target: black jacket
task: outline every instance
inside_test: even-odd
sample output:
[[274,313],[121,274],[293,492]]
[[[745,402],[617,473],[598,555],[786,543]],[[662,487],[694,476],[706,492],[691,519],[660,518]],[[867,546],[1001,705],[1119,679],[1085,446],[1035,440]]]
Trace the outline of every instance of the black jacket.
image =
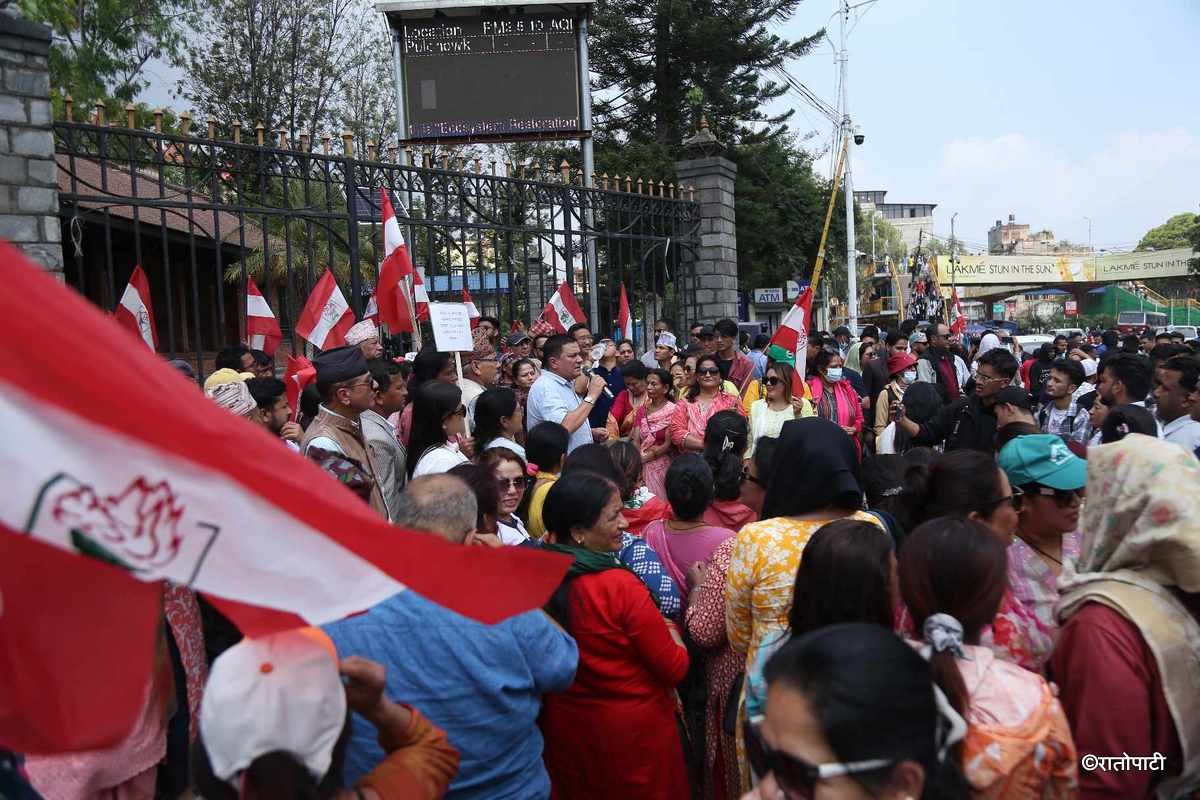
[[944,407],[932,420],[920,426],[920,431],[911,442],[918,446],[933,446],[945,440],[945,450],[972,449],[994,454],[997,420],[993,410],[984,407],[977,395],[973,394]]

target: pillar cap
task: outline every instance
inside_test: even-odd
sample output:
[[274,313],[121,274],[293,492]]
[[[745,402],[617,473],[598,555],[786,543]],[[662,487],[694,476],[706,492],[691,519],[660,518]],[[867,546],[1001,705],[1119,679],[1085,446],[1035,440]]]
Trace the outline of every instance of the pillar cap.
[[724,149],[724,144],[713,135],[706,117],[702,115],[700,119],[697,131],[694,135],[683,140],[682,145],[689,157],[694,158],[716,155]]

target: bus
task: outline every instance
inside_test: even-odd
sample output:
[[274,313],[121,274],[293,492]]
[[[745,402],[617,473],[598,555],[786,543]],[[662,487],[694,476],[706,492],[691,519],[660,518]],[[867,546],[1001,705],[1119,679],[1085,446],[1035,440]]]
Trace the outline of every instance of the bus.
[[1144,311],[1122,311],[1118,313],[1116,329],[1122,334],[1132,334],[1141,335],[1147,332],[1155,330],[1168,324],[1168,318],[1165,313]]

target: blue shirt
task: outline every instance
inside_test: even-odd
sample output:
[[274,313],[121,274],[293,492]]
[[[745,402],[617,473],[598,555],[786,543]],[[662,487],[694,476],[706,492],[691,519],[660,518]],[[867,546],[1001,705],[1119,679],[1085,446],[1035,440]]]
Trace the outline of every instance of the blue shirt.
[[[360,655],[385,665],[387,697],[414,707],[447,733],[449,741],[461,754],[460,766],[445,797],[454,800],[543,800],[550,796],[550,783],[542,761],[543,739],[536,723],[543,693],[564,691],[573,682],[579,656],[576,642],[540,611],[531,611],[489,626],[449,611],[406,589],[361,615],[324,626],[341,656]],[[349,787],[384,759],[375,728],[355,713],[343,776]]]
[[[575,391],[573,382],[545,369],[531,388],[527,399],[526,422],[528,431],[540,422],[549,421],[561,424],[566,416],[583,404],[583,400]],[[569,434],[568,453],[581,446],[592,443],[592,433],[586,417],[578,428]]]
[[768,357],[762,351],[756,350],[750,350],[748,357],[754,365],[752,376],[755,379],[761,380],[764,376],[768,365]]

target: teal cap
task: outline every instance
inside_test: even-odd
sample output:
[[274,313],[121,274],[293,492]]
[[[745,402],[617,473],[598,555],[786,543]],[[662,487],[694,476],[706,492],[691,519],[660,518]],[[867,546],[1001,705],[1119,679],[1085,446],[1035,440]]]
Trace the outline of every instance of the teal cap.
[[1020,436],[1006,444],[999,453],[998,462],[1013,486],[1036,484],[1055,489],[1069,490],[1085,488],[1087,481],[1087,462],[1071,452],[1061,437],[1048,434]]

